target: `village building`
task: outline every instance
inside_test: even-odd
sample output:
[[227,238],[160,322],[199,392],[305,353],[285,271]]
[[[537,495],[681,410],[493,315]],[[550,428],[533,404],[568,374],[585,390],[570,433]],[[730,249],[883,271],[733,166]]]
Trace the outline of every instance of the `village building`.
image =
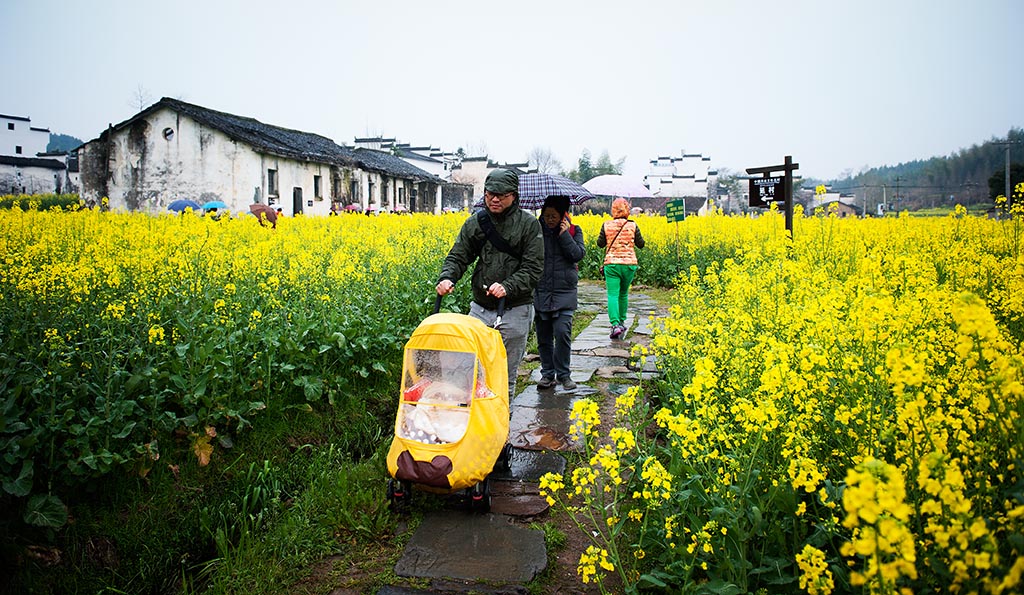
[[656,197],[708,197],[709,187],[714,187],[717,173],[711,166],[711,158],[698,154],[687,153],[681,150],[680,156],[659,156],[650,161],[649,173],[644,177],[644,183]]
[[31,126],[31,120],[27,117],[0,114],[0,194],[37,194],[74,192],[77,187],[77,165],[73,164],[75,171],[70,171],[67,153],[46,153],[50,135],[49,129]]
[[190,199],[202,204],[212,201],[223,201],[232,212],[247,212],[249,204],[260,203],[279,208],[286,215],[324,215],[347,207],[356,210],[440,212],[442,179],[383,150],[343,146],[324,136],[266,124],[252,118],[221,112],[166,97],[124,122],[114,125],[78,149],[83,198],[92,202],[107,197],[111,208],[161,212],[175,199]]
[[444,212],[467,210],[472,203],[473,195],[473,185],[452,181],[452,172],[461,161],[457,154],[443,151],[439,148],[428,146],[414,146],[409,143],[398,143],[396,138],[375,137],[354,138],[355,147],[389,152],[409,164],[424,170],[445,181],[441,186],[441,207]]
[[517,163],[508,163],[500,164],[491,160],[486,156],[479,157],[466,157],[462,159],[460,164],[456,165],[452,172],[452,180],[459,183],[472,185],[474,202],[483,198],[484,192],[484,184],[489,173],[496,169],[509,169],[520,175],[528,173],[536,173],[536,168],[531,168],[529,162]]

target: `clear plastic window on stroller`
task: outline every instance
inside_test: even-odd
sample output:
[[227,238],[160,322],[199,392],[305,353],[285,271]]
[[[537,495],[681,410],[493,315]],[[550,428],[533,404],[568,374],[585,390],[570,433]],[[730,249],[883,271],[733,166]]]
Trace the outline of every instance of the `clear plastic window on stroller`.
[[407,349],[405,353],[402,398],[398,428],[398,437],[429,444],[440,444],[457,442],[462,439],[468,426],[472,404],[470,396],[474,394],[478,398],[493,397],[494,393],[488,389],[483,368],[474,353],[419,349]]

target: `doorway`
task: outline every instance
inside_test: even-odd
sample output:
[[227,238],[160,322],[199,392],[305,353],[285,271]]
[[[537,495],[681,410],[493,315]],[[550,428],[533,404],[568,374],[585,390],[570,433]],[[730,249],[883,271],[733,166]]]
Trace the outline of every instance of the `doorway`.
[[303,210],[302,191],[302,187],[293,187],[293,215],[301,214]]

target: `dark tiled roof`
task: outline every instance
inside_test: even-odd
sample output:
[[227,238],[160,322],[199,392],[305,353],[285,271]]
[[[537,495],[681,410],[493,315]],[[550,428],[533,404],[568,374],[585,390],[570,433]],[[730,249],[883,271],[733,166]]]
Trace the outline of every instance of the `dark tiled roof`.
[[235,140],[246,143],[258,150],[285,157],[306,161],[321,161],[340,164],[351,164],[350,150],[339,146],[332,140],[326,137],[310,133],[265,124],[254,119],[216,111],[170,98],[164,98],[140,115],[165,107],[186,115],[205,125],[219,130]]
[[0,118],[4,118],[14,120],[29,122],[30,118],[26,117],[16,116],[10,115],[0,114]]
[[31,127],[30,125],[30,130],[33,131],[41,132],[45,132],[49,133],[50,131],[49,129],[45,128]]
[[58,170],[65,170],[65,165],[59,161],[54,159],[34,158],[7,156],[0,156],[0,164],[5,165],[11,165],[19,167],[37,167]]
[[407,150],[403,148],[399,148],[399,157],[420,160],[428,162],[440,163],[442,162],[432,157],[425,156],[415,152],[411,150]]
[[439,180],[436,176],[413,166],[395,156],[368,149],[355,149],[339,145],[329,138],[316,134],[269,125],[254,119],[217,111],[174,99],[165,97],[134,117],[113,127],[120,129],[147,115],[164,108],[186,115],[204,125],[220,131],[232,139],[249,145],[258,151],[296,160],[351,166],[357,165],[367,170],[402,177],[409,177],[419,180]]
[[386,152],[371,149],[360,148],[353,150],[355,160],[358,165],[365,169],[421,181],[435,181],[440,182],[440,178],[408,163],[398,157]]

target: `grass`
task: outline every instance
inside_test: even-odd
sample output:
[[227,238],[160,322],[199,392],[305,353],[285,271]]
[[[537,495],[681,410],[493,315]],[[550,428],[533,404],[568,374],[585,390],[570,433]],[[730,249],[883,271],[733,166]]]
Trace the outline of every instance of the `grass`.
[[[266,414],[256,419],[253,431],[236,437],[233,449],[218,448],[210,465],[200,468],[184,436],[177,445],[161,445],[162,458],[148,476],[124,475],[97,482],[70,504],[72,522],[58,533],[20,535],[4,544],[0,591],[31,594],[55,592],[229,594],[321,593],[340,588],[372,593],[387,585],[427,586],[394,575],[393,568],[424,512],[438,505],[437,499],[420,499],[408,517],[399,517],[386,507],[384,460],[391,433],[393,393],[388,387],[376,387],[358,394],[340,395],[332,408]],[[536,524],[544,533],[552,568],[558,551],[566,546],[566,534],[555,522]],[[577,311],[573,326],[574,339],[599,314]],[[530,592],[543,593],[552,579],[548,571],[529,584]],[[23,555],[26,551],[57,553],[60,563],[48,564],[52,557]],[[641,291],[660,301],[659,290],[644,287]],[[536,353],[536,339],[531,337],[530,351]]]
[[[334,408],[305,412],[293,411],[259,417],[252,432],[236,437],[233,450],[217,449],[210,465],[200,468],[185,441],[172,447],[163,444],[161,460],[145,479],[135,475],[115,476],[94,485],[70,504],[72,522],[57,534],[18,534],[16,542],[6,546],[0,591],[28,593],[82,592],[171,593],[272,593],[279,583],[300,576],[308,564],[358,543],[357,551],[379,542],[380,533],[390,531],[391,515],[385,506],[383,449],[393,418],[391,392],[379,389],[337,401]],[[18,555],[42,547],[59,554],[60,564],[49,564],[50,557]]]

